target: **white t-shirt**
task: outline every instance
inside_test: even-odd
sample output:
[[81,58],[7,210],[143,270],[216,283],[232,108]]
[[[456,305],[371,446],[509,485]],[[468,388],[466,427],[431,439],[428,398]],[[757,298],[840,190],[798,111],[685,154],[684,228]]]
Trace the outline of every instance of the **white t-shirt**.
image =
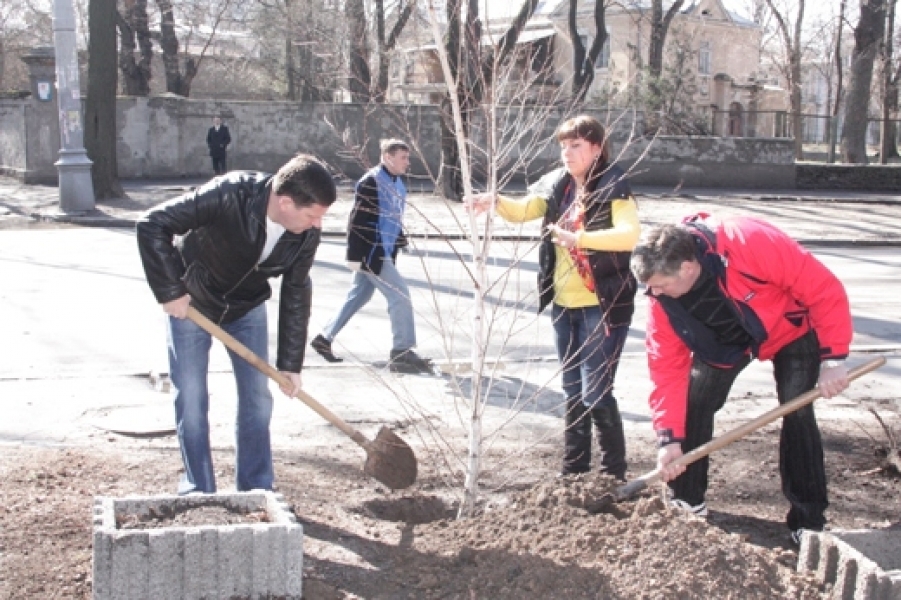
[[258,263],[259,264],[263,263],[270,255],[278,241],[285,231],[285,228],[279,224],[274,222],[267,215],[266,220],[267,231],[266,234],[266,241],[260,257]]

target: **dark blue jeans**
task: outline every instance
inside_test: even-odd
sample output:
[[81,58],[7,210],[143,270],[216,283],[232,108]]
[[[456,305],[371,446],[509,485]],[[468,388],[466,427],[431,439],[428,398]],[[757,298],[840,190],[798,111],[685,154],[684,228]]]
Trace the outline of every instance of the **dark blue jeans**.
[[579,473],[590,471],[592,440],[592,422],[596,428],[601,453],[601,471],[623,480],[626,470],[625,441],[622,423],[613,389],[615,375],[628,331],[628,326],[606,328],[600,306],[570,309],[554,304],[551,309],[556,338],[556,345],[562,369],[562,386],[567,399],[564,439],[565,447],[562,472],[567,473]]
[[[791,506],[786,519],[788,527],[793,530],[801,528],[821,531],[826,523],[824,513],[828,505],[828,499],[822,442],[812,403],[784,417],[779,442],[779,466],[783,492]],[[750,358],[729,369],[715,368],[696,359],[693,363],[689,391],[686,425],[686,439],[682,446],[685,453],[711,440],[713,436],[715,413],[724,405],[736,377],[749,364]],[[778,400],[782,405],[817,385],[820,366],[819,344],[815,332],[811,332],[782,348],[773,359]],[[708,480],[709,458],[704,458],[687,467],[685,473],[669,483],[675,497],[695,506],[704,501]]]

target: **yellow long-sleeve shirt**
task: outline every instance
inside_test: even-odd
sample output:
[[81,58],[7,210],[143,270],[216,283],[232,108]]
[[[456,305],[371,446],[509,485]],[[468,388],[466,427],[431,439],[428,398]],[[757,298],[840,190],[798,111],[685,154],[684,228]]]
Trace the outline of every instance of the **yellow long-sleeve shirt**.
[[[638,217],[637,204],[633,198],[612,200],[611,204],[613,228],[578,232],[577,248],[601,251],[631,251],[637,243],[640,233],[640,223]],[[577,308],[598,305],[598,298],[585,285],[575,266],[568,250],[558,246],[556,250],[556,265],[553,279],[555,303],[567,308]],[[499,195],[496,207],[496,213],[506,220],[512,222],[524,222],[543,217],[547,211],[547,200],[543,197],[535,195],[518,200]]]

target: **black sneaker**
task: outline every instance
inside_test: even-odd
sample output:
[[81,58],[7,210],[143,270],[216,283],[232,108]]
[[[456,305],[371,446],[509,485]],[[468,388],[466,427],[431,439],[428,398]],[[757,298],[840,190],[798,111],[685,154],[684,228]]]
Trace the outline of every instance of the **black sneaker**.
[[333,354],[331,347],[331,342],[321,335],[317,335],[311,342],[311,347],[326,360],[331,363],[336,363],[341,362],[345,359],[340,358]]
[[411,349],[403,351],[391,350],[390,357],[389,368],[391,372],[413,374],[435,374],[435,367],[430,359],[421,357]]
[[790,539],[792,544],[795,548],[800,548],[800,547],[805,536],[809,533],[818,533],[819,530],[800,528],[791,531],[790,535]]

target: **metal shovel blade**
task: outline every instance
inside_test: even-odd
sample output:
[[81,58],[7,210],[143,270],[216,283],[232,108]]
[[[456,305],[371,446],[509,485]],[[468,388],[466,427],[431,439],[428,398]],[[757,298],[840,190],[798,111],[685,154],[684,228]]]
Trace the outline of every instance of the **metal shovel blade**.
[[409,487],[415,482],[417,475],[417,463],[415,455],[409,445],[387,427],[382,426],[375,439],[366,446],[367,457],[364,466],[364,472],[391,489],[397,490]]

